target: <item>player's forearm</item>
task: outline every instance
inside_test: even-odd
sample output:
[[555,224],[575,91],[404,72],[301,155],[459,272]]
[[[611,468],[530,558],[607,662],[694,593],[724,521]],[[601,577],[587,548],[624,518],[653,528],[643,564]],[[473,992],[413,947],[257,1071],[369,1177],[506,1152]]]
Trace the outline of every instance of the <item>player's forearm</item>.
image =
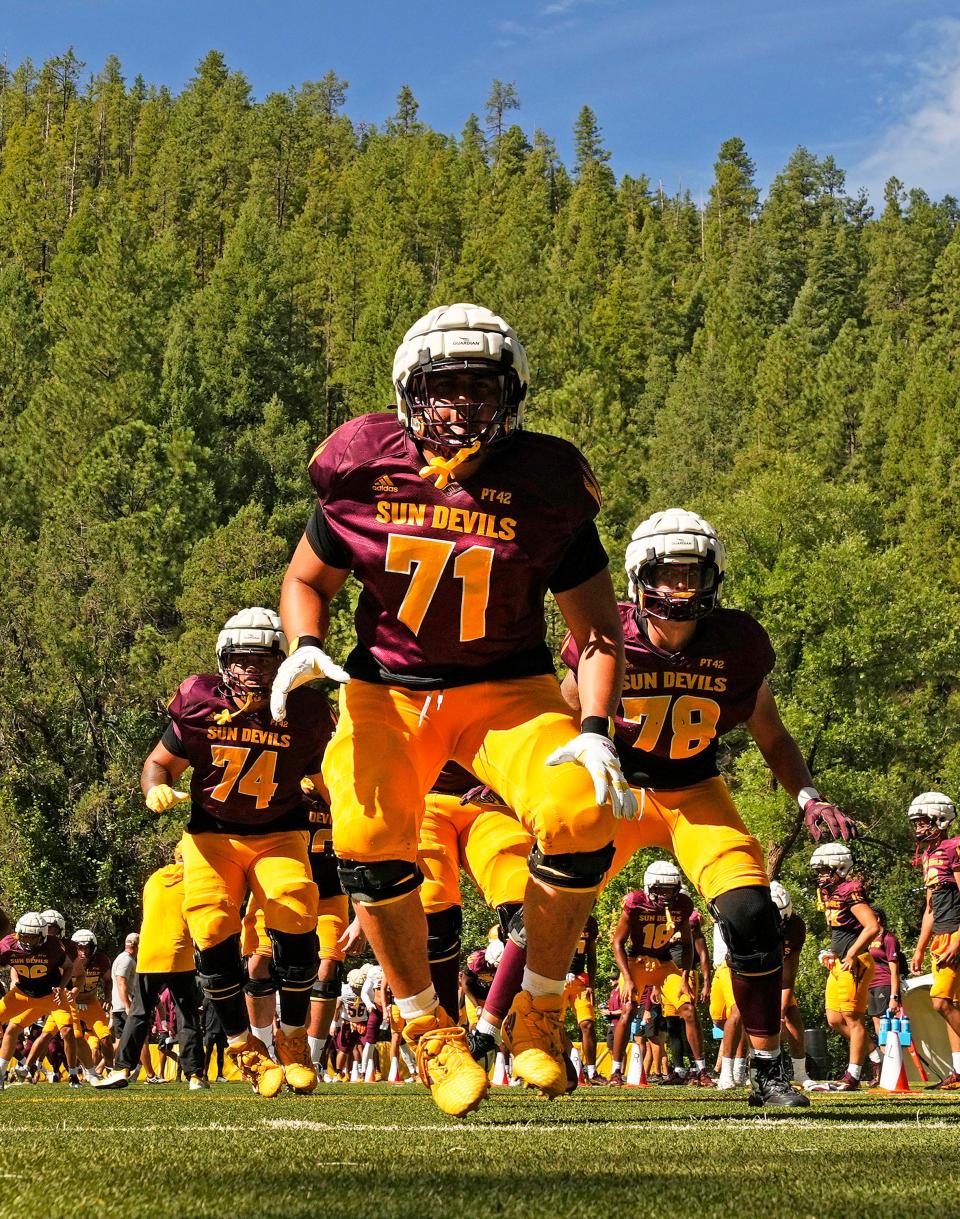
[[770,741],[757,742],[768,766],[780,785],[795,800],[802,789],[813,786],[813,780],[809,769],[794,738],[789,733],[783,732]]
[[623,682],[624,666],[622,646],[618,649],[614,640],[603,638],[594,642],[581,657],[577,675],[581,722],[589,717],[608,718],[614,714],[619,704]]
[[313,636],[323,641],[328,634],[330,616],[328,598],[312,586],[288,571],[282,586],[280,600],[280,614],[283,627],[288,639],[292,640],[304,635]]
[[146,796],[153,787],[162,784],[173,785],[175,779],[170,770],[158,762],[148,759],[143,768],[140,782],[142,793]]

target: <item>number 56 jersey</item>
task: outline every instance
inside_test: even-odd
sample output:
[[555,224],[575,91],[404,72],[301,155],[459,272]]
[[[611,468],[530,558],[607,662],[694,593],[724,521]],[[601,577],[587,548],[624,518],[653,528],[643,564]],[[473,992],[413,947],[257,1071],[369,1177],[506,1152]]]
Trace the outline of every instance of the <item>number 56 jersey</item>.
[[322,756],[334,728],[334,717],[325,696],[317,689],[303,688],[291,692],[287,721],[282,726],[272,721],[268,706],[240,713],[216,675],[198,675],[184,680],[169,706],[170,723],[161,741],[170,752],[194,766],[190,785],[191,807],[187,833],[224,833],[234,836],[308,829],[308,813],[300,783],[304,775],[319,773]]
[[[615,738],[625,777],[634,785],[667,791],[687,788],[719,774],[716,760],[719,738],[752,716],[761,684],[774,667],[775,653],[766,631],[750,614],[732,609],[717,609],[700,621],[692,640],[682,651],[670,654],[649,641],[636,605],[622,602],[619,607],[624,629],[626,666],[621,703],[616,716]],[[564,662],[575,672],[579,659],[576,644],[568,634],[561,651]]]
[[482,466],[462,484],[453,482],[442,490],[419,474],[425,461],[391,412],[367,414],[342,425],[316,450],[308,469],[320,504],[305,533],[316,554],[329,566],[352,571],[363,585],[355,617],[358,644],[345,665],[351,675],[365,681],[422,689],[553,673],[552,661],[545,643],[544,598],[547,589],[563,593],[604,570],[608,562],[594,524],[601,496],[587,462],[575,447],[560,438],[522,431],[490,452]]

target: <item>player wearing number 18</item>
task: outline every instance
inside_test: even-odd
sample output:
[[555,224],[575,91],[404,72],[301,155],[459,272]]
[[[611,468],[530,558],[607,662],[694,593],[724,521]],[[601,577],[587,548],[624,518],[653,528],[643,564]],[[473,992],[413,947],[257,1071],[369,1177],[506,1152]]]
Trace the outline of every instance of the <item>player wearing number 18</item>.
[[[274,682],[273,712],[282,715],[287,692],[321,674],[342,682],[339,723],[324,761],[342,881],[394,992],[423,1077],[442,1110],[463,1115],[481,1102],[488,1083],[434,992],[427,963],[427,929],[418,892],[417,831],[425,796],[449,758],[497,792],[535,839],[524,905],[529,951],[523,991],[515,1000],[512,1041],[515,1073],[549,1095],[566,1090],[560,1019],[564,979],[575,945],[612,855],[613,817],[636,811],[608,733],[623,674],[622,631],[604,550],[595,525],[601,493],[580,451],[564,440],[521,430],[521,412],[528,381],[527,358],[515,333],[501,318],[481,306],[458,304],[434,309],[409,329],[393,361],[398,411],[367,414],[344,424],[315,451],[309,470],[319,503],[287,571],[280,601],[284,627],[298,645]],[[545,637],[544,596],[550,589],[584,656],[581,719],[575,721],[560,694]],[[358,641],[343,670],[323,652],[331,600],[352,572],[363,585],[355,617]]]
[[[276,612],[256,606],[234,615],[219,634],[217,651],[220,674],[193,676],[182,683],[169,706],[170,724],[145,763],[140,781],[149,808],[160,814],[187,797],[172,786],[188,766],[192,766],[189,819],[181,843],[184,871],[183,915],[199,952],[199,979],[209,1000],[214,1003],[228,1038],[228,1052],[261,1095],[274,1096],[286,1082],[294,1091],[310,1092],[316,1085],[304,1028],[317,968],[318,889],[312,878],[308,850],[308,814],[300,781],[307,775],[320,783],[320,762],[333,728],[333,716],[324,694],[314,688],[295,691],[286,723],[273,722],[267,703],[270,685],[288,648]],[[241,963],[241,912],[249,891],[263,916],[273,948],[272,971],[279,987],[281,1028],[276,1038],[279,1067],[266,1056],[262,1043],[250,1036]]]

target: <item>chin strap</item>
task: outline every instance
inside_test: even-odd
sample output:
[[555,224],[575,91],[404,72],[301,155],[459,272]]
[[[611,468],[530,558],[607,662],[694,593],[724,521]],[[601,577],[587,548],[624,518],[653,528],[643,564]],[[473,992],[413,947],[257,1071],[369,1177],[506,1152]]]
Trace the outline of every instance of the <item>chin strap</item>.
[[235,717],[240,715],[247,711],[259,700],[249,693],[244,696],[244,702],[234,710],[224,708],[213,716],[213,721],[217,724],[221,726],[229,724]]
[[427,464],[420,469],[419,474],[423,479],[435,478],[437,490],[443,490],[454,476],[459,467],[477,452],[480,448],[480,442],[478,441],[470,446],[460,449],[450,458],[439,456],[432,457]]

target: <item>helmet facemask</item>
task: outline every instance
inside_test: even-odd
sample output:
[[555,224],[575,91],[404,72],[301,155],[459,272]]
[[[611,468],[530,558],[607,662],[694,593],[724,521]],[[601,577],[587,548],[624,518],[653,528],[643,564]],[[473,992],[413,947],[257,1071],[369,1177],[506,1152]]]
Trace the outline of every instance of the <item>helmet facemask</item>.
[[506,349],[499,365],[487,360],[433,360],[428,350],[421,352],[418,366],[403,383],[397,381],[397,391],[403,402],[406,429],[416,442],[430,450],[451,456],[468,449],[488,448],[509,438],[517,430],[524,389],[512,365],[512,354]]
[[272,685],[284,657],[279,647],[267,648],[246,647],[227,647],[218,654],[219,669],[224,686],[228,693],[239,701],[264,701],[269,697]]
[[668,907],[675,903],[680,894],[681,889],[679,884],[657,883],[649,887],[648,897],[657,905],[662,908]]
[[671,621],[695,621],[707,616],[716,607],[722,575],[714,560],[683,557],[645,563],[631,575],[636,598],[642,616]]

